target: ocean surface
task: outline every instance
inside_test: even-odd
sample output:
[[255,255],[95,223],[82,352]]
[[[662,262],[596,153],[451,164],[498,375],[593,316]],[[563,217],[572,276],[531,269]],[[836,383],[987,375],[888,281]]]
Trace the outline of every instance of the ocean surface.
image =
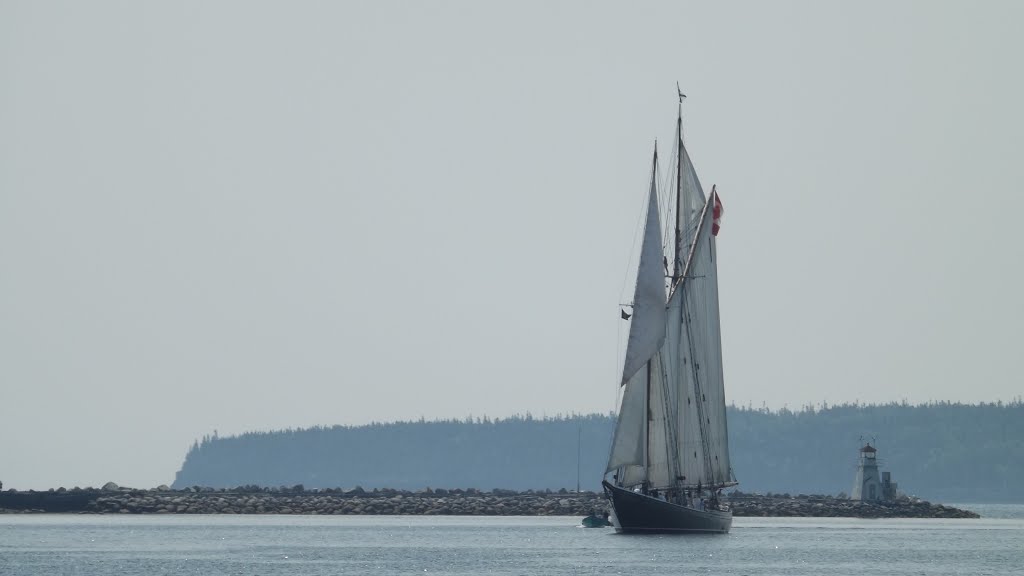
[[692,574],[874,576],[899,575],[1024,574],[1024,505],[959,505],[984,514],[981,520],[875,520],[804,518],[736,518],[730,535],[641,536],[615,535],[611,529],[580,529],[578,517],[289,516],[93,515],[0,515],[0,576],[84,575],[337,575],[342,574],[409,575],[414,574],[473,575],[477,574],[532,575]]

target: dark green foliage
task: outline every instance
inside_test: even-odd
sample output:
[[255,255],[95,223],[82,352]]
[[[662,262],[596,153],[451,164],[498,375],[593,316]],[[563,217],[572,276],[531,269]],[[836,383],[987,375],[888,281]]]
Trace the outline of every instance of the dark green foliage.
[[[245,487],[248,492],[259,486],[288,486],[290,491],[357,486],[414,490],[429,488],[574,489],[577,481],[577,439],[581,437],[580,485],[583,490],[598,490],[614,425],[614,416],[594,415],[535,419],[528,415],[508,419],[394,423],[243,434],[236,437],[206,437],[189,451],[173,486]],[[729,407],[730,442],[734,469],[744,492],[837,493],[851,490],[861,436],[877,445],[882,469],[890,471],[903,492],[929,499],[949,501],[1022,501],[1024,496],[1015,489],[1017,479],[1024,477],[1024,405],[1020,401],[1009,404],[849,405],[776,412]]]
[[951,502],[1024,501],[1024,494],[1016,488],[1016,480],[1024,476],[1024,403],[968,405],[944,402],[918,406],[903,404],[871,405],[844,405],[796,412],[785,410],[777,412],[731,409],[729,422],[733,465],[745,491],[823,493],[849,492],[852,488],[861,437],[876,446],[881,470],[890,472],[902,492],[924,498]]
[[597,489],[606,458],[613,422],[610,416],[593,415],[538,419],[528,416],[497,420],[408,422],[351,427],[339,426],[277,432],[250,433],[235,437],[206,437],[189,451],[182,469],[177,476],[174,487],[197,484],[220,487],[255,483],[264,486],[289,486],[299,483],[308,488],[351,487],[410,489],[470,487],[487,489],[501,488],[518,490],[575,487],[577,479],[577,457],[578,437],[581,449],[580,478],[583,488]]

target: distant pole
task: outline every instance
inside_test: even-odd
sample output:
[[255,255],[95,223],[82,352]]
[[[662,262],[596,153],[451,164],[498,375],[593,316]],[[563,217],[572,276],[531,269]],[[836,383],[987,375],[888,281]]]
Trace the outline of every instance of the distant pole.
[[578,438],[577,461],[577,474],[576,493],[579,494],[580,492],[580,466],[581,444],[581,431],[582,427],[581,423],[578,423]]

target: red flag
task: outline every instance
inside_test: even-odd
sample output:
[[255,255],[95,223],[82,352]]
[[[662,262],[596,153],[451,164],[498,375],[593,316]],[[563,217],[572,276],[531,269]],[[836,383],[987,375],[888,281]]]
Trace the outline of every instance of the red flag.
[[713,209],[713,214],[712,235],[717,236],[719,232],[721,224],[721,219],[724,212],[724,209],[716,190],[713,186],[712,194],[714,195],[715,201]]

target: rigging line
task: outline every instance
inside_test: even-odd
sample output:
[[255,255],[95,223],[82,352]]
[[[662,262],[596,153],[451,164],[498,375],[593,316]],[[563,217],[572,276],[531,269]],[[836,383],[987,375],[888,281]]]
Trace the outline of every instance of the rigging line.
[[681,274],[682,264],[680,260],[682,237],[680,227],[682,205],[682,171],[684,147],[682,140],[682,96],[680,91],[679,114],[677,122],[676,135],[674,145],[679,149],[676,157],[675,172],[676,176],[675,183],[675,201],[677,213],[673,225],[674,232],[673,261],[672,274],[674,283]]
[[[665,347],[665,352],[662,361],[662,403],[665,416],[665,432],[666,440],[665,444],[666,462],[669,482],[668,486],[675,486],[680,473],[679,468],[679,443],[678,426],[679,422],[678,403],[678,387],[674,383],[678,380],[670,377],[675,375],[675,367],[678,362],[678,349],[675,336],[671,337],[666,334],[666,342],[671,345]],[[674,322],[667,326],[667,330],[674,330]],[[673,308],[670,303],[669,308]]]
[[662,255],[665,256],[665,250],[669,242],[669,223],[671,219],[672,203],[669,197],[665,193],[668,186],[668,175],[662,175],[662,163],[658,162],[657,166],[658,174],[657,181],[660,182],[657,192],[657,208],[658,220],[662,226],[662,238],[658,239],[662,242]]
[[665,441],[666,461],[670,479],[670,486],[675,484],[679,475],[678,456],[678,442],[677,427],[678,415],[673,407],[677,405],[677,400],[674,394],[676,388],[670,384],[668,369],[672,359],[672,354],[669,350],[666,358],[660,359],[662,379],[662,401],[665,418]]
[[[648,201],[652,179],[654,175],[653,172],[647,181],[647,185],[644,189],[643,201],[644,201],[643,207],[638,216],[634,228],[634,233],[628,258],[623,278],[623,282],[619,297],[619,301],[623,301],[623,296],[627,288],[632,268],[633,257],[636,252],[637,239],[640,231],[646,221]],[[639,263],[639,255],[637,255],[637,260]]]
[[683,308],[684,320],[690,352],[691,364],[691,371],[693,375],[694,399],[701,442],[701,450],[704,461],[704,477],[707,486],[711,486],[714,479],[707,427],[707,421],[704,408],[705,400],[705,395],[700,384],[699,375],[699,365],[696,359],[696,352],[693,342],[688,307],[684,298]]
[[[700,213],[698,212],[695,214],[686,213],[682,214],[684,221],[679,222],[683,238],[683,242],[688,242],[693,238],[696,225],[700,217]],[[688,175],[685,179],[690,181],[691,192],[702,201],[706,202],[706,196],[700,186],[696,179],[690,179]],[[687,249],[682,252],[687,252],[692,243],[687,243]]]
[[[670,206],[674,200],[674,196],[669,185],[672,181],[674,177],[674,171],[670,170],[666,170],[661,180],[662,186],[660,192],[666,204]],[[677,144],[674,142],[669,156],[667,165],[671,166],[675,164],[675,159],[677,152]]]
[[[675,176],[675,170],[666,171],[660,192],[665,224],[664,228],[662,241],[663,251],[668,250],[672,254],[665,254],[666,258],[670,255],[673,262],[675,258],[674,239],[675,231],[676,213],[678,208],[674,209],[675,199],[674,186],[669,186],[674,182]],[[669,158],[670,159],[669,166],[674,166],[676,163],[676,157],[678,153],[678,145],[673,138],[673,144],[672,153]]]
[[[692,337],[688,302],[691,292],[683,292],[682,297],[682,321],[685,326],[690,356],[691,372],[693,373],[694,401],[696,405],[698,423],[705,465],[705,474],[711,474],[712,470],[706,418],[704,414],[703,404],[705,396],[700,386],[697,361]],[[714,188],[711,194],[705,201],[696,233],[680,278],[673,287],[672,294],[686,287],[685,279],[693,264],[695,254],[699,244],[708,212],[708,208],[714,197]]]
[[[668,185],[667,176],[659,179],[661,184],[658,190],[658,196],[659,216],[664,216],[661,221],[668,222],[671,206],[670,201],[665,192]],[[661,240],[663,253],[669,239],[668,226],[663,226]]]
[[710,202],[706,199],[697,224],[696,234],[694,236],[694,240],[690,247],[685,264],[679,279],[674,282],[669,297],[671,298],[672,293],[682,286],[685,277],[689,271],[696,246],[707,215]]
[[[620,341],[621,343],[622,322],[616,320],[617,331],[615,343],[615,368],[613,374],[621,374],[622,370],[619,365],[623,362]],[[619,402],[619,394],[620,388],[625,389],[621,384],[621,375],[615,377],[613,392],[611,413],[612,412],[617,414],[617,410]],[[612,441],[615,441],[613,435]]]
[[[641,210],[634,227],[634,233],[619,295],[619,302],[624,301],[624,295],[627,288],[632,268],[633,257],[636,252],[637,239],[641,228],[645,226],[649,202],[650,186],[657,183],[657,170],[652,170],[645,189],[643,209]],[[615,372],[616,376],[615,393],[616,407],[619,393],[622,384],[621,379],[625,352],[622,345],[622,327],[620,321],[616,320],[618,328],[616,342],[616,361]],[[639,254],[636,259],[639,267]]]
[[[664,265],[668,265],[674,258],[674,247],[673,243],[675,215],[674,204],[675,197],[671,192],[674,171],[666,170],[661,180],[662,184],[660,191],[661,212],[664,216],[663,221],[662,253]],[[675,164],[676,144],[673,140],[672,152],[669,157],[668,167]],[[666,283],[666,293],[671,284],[669,279]],[[667,277],[671,278],[670,272],[666,272]]]

